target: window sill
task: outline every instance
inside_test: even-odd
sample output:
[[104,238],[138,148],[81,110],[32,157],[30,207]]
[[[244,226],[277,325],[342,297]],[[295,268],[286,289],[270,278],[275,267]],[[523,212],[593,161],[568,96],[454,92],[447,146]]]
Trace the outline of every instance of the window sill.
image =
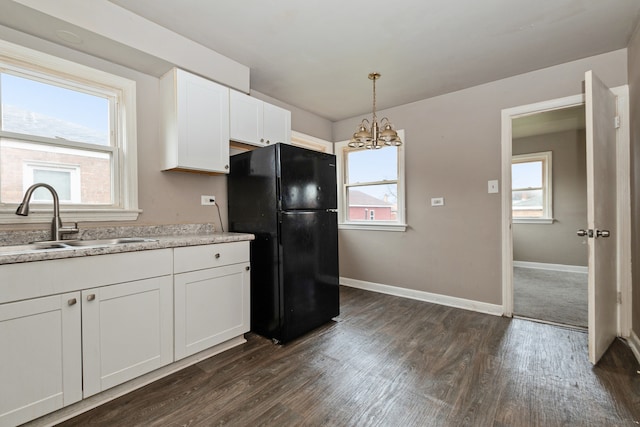
[[515,218],[511,221],[515,224],[552,224],[555,220],[552,218],[521,218],[515,219]]
[[382,231],[405,232],[408,224],[387,223],[383,223],[373,224],[369,222],[350,222],[348,223],[342,223],[338,224],[338,229],[355,230]]
[[[127,210],[101,209],[89,209],[61,210],[60,215],[63,223],[74,222],[98,222],[121,221],[132,221],[136,220],[142,211],[137,209]],[[50,223],[53,216],[53,207],[42,209],[32,209],[29,215],[25,217],[21,216],[15,215],[15,209],[0,209],[0,224],[25,224]]]

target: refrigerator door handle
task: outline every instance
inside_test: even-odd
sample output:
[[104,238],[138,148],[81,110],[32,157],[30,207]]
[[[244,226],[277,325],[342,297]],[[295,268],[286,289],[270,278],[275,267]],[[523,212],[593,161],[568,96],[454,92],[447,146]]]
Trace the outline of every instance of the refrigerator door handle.
[[338,213],[338,209],[327,209],[326,212],[329,212]]

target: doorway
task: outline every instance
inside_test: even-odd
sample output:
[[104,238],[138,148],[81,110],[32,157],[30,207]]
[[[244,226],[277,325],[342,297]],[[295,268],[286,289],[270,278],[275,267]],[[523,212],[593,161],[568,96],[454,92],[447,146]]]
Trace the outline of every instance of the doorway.
[[[511,179],[512,157],[512,118],[581,105],[587,105],[587,170],[589,194],[588,199],[589,229],[578,230],[589,236],[588,334],[590,362],[597,363],[614,335],[629,337],[631,329],[631,272],[630,259],[631,247],[630,234],[624,230],[630,230],[630,146],[628,116],[629,104],[628,85],[609,89],[590,71],[585,74],[586,94],[578,95],[509,108],[502,110],[502,186],[508,190],[502,192],[502,266],[503,314],[508,317],[514,316],[513,261]],[[610,158],[610,154],[599,153],[594,155],[594,141],[602,141],[604,126],[609,128],[607,135],[615,134],[614,138],[606,143],[615,159],[614,167],[598,168],[599,173],[606,171],[614,172],[606,177],[609,182],[614,181],[607,194],[615,196],[606,203],[594,203],[594,182],[599,185],[599,198],[603,193],[600,179],[594,180],[594,158],[601,164],[604,157]],[[598,214],[608,206],[615,206],[615,217],[602,221],[593,221],[594,205]],[[596,256],[594,248],[606,242],[613,242],[615,256]],[[602,239],[610,235],[600,224],[612,224],[620,230],[615,239]],[[613,277],[607,279],[594,275],[595,272],[613,271]],[[596,298],[597,291],[605,291],[601,286],[606,287],[607,296],[606,301],[601,296]],[[606,319],[602,315],[606,313],[614,313]],[[603,262],[607,265],[607,269],[601,268]],[[600,311],[604,306],[608,307],[604,312]],[[597,150],[603,150],[600,144]],[[609,109],[605,113],[603,107]],[[608,100],[604,100],[608,93]]]
[[512,207],[513,281],[514,315],[538,321],[587,329],[588,321],[588,258],[587,237],[576,237],[576,230],[583,228],[587,221],[587,184],[586,161],[585,112],[584,104],[527,114],[512,118]]

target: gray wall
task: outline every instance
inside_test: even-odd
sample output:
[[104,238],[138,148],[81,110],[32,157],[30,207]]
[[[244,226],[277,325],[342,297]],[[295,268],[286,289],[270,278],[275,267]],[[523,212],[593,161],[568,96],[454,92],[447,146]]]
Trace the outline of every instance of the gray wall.
[[635,335],[640,336],[640,25],[639,23],[628,47],[628,67],[630,94],[631,138],[631,166],[632,170],[631,189],[632,248],[632,276],[633,284],[632,295],[633,301],[632,328]]
[[251,96],[292,111],[291,112],[292,129],[296,131],[328,141],[333,141],[332,136],[332,122],[326,119],[304,110],[258,92],[251,90]]
[[[627,53],[624,49],[509,78],[382,111],[377,116],[388,116],[398,128],[405,131],[408,230],[404,233],[351,230],[341,230],[339,234],[341,276],[356,279],[495,304],[502,304],[501,271],[501,194],[487,194],[487,180],[501,179],[501,109],[583,93],[584,72],[593,69],[607,85],[614,86],[627,84]],[[334,124],[333,133],[337,141],[349,139],[361,118],[355,117]],[[429,205],[430,197],[445,197],[445,206],[433,208]]]
[[518,261],[584,266],[588,266],[588,254],[587,239],[576,236],[576,230],[587,226],[586,142],[584,129],[513,139],[513,155],[548,151],[552,151],[553,224],[513,224],[513,260]]
[[[159,94],[159,82],[158,78],[52,43],[0,26],[0,38],[18,44],[134,80],[137,86],[138,176],[139,206],[143,211],[137,221],[127,224],[169,224],[213,222],[219,230],[217,210],[213,207],[200,205],[200,195],[216,195],[216,201],[220,206],[224,224],[227,225],[226,212],[227,193],[225,176],[213,176],[183,172],[160,172],[160,162],[159,129],[160,125]],[[278,101],[279,105],[292,110],[292,128],[322,138],[331,139],[331,124],[327,120]],[[47,228],[49,224],[19,225],[0,225],[0,231],[4,229],[38,229]],[[106,223],[80,223],[81,228],[95,227]],[[128,223],[118,222],[120,226]]]

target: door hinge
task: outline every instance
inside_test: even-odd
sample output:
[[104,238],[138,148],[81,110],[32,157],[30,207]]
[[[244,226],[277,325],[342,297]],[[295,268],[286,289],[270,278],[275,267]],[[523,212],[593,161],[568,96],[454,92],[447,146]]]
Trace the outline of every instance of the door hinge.
[[620,116],[615,116],[614,121],[614,125],[616,129],[620,128]]
[[622,302],[622,296],[620,291],[618,291],[617,294],[617,304],[621,304]]

